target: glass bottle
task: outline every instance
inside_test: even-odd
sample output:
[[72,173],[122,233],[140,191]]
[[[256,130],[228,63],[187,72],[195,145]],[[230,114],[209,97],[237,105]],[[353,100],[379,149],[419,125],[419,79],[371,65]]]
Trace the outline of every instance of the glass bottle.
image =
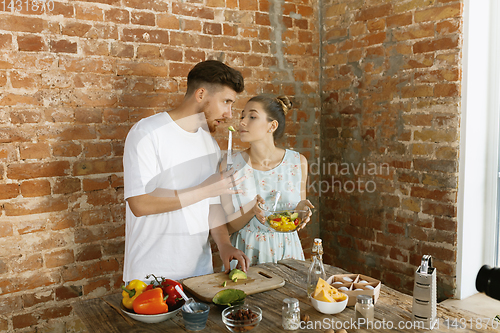
[[372,297],[367,295],[357,295],[357,302],[355,306],[355,311],[356,321],[360,327],[367,327],[368,323],[373,323],[374,319],[374,307]]
[[307,294],[310,298],[315,289],[319,278],[326,280],[326,275],[322,259],[323,249],[322,244],[322,240],[319,238],[314,238],[314,244],[312,250],[312,260],[311,264],[309,268],[307,279]]
[[286,330],[297,330],[300,325],[300,314],[299,301],[295,298],[286,298],[283,300],[282,315],[282,327]]

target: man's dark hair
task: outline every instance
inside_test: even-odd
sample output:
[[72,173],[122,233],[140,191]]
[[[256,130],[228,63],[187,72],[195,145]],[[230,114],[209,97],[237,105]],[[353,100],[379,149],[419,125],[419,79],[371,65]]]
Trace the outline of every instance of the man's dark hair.
[[232,68],[217,60],[206,60],[208,61],[201,62],[194,66],[189,73],[187,79],[187,88],[186,95],[189,95],[205,84],[214,85],[226,86],[234,90],[235,92],[240,93],[244,90],[244,81],[240,72]]

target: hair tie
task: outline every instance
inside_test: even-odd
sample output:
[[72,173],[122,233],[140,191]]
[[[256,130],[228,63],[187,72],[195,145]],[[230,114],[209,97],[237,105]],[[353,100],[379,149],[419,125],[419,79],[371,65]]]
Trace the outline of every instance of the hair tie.
[[286,115],[289,109],[281,99],[277,98],[275,100],[280,104],[285,115]]

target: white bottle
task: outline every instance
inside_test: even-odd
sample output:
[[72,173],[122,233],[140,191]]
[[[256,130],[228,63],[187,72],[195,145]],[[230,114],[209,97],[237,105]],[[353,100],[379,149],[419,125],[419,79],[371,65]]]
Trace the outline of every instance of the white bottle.
[[310,298],[316,287],[319,278],[326,280],[326,275],[322,259],[323,249],[322,244],[322,240],[319,238],[314,238],[314,244],[312,250],[312,262],[309,268],[307,279],[307,294]]

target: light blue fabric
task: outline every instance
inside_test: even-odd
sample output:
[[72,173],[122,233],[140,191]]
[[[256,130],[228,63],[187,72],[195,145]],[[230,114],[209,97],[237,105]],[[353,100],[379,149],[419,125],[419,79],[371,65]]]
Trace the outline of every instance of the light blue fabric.
[[[233,160],[233,166],[237,173],[236,179],[246,174],[248,178],[236,187],[244,192],[231,197],[235,211],[255,198],[258,193],[265,200],[267,205],[273,205],[277,191],[281,191],[281,196],[278,203],[297,203],[301,200],[300,193],[300,188],[302,176],[300,158],[300,153],[290,150],[286,150],[285,155],[280,165],[269,171],[261,171],[251,168],[246,162],[242,154],[238,152]],[[231,242],[233,246],[243,251],[251,259],[251,265],[277,261],[290,258],[304,260],[303,250],[297,232],[289,233],[276,232],[261,223],[254,217],[242,229],[231,235]]]

